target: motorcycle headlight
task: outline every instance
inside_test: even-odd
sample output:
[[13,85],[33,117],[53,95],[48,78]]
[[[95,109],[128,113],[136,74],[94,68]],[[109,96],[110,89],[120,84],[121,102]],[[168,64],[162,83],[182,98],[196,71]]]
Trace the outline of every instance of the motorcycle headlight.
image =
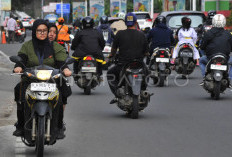
[[51,78],[52,70],[38,70],[36,74],[37,79],[45,81],[45,80],[49,80]]

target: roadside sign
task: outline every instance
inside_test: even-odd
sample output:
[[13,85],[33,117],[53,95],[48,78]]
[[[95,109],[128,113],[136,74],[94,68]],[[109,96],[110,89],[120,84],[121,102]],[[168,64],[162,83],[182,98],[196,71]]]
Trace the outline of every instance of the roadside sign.
[[[70,4],[68,3],[63,3],[63,13],[65,14],[70,13]],[[56,12],[57,14],[61,14],[61,4],[57,4],[56,7]]]

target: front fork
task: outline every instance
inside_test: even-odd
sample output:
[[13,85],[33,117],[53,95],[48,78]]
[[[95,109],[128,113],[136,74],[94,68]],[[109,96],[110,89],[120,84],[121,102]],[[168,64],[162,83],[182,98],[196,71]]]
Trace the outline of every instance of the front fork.
[[[46,128],[47,128],[45,136],[46,140],[46,141],[50,141],[50,136],[51,138],[50,132],[51,120],[49,116],[47,119],[46,117],[47,122],[46,120],[47,124],[46,122],[47,126]],[[36,137],[36,118],[34,115],[32,122],[32,140],[35,141]]]

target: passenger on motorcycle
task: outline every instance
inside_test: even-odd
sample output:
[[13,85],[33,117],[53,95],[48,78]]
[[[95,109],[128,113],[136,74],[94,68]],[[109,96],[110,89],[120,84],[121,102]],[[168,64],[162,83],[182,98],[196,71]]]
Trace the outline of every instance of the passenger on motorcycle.
[[111,45],[113,43],[114,35],[114,34],[108,23],[108,17],[106,16],[102,16],[100,19],[100,26],[96,29],[101,33],[102,33],[104,38],[106,42],[106,44]]
[[[200,61],[200,67],[202,74],[203,78],[205,75],[205,68],[210,58],[214,56],[215,54],[220,52],[221,53],[225,54],[228,58],[229,59],[229,63],[232,63],[232,58],[230,57],[230,53],[232,50],[232,36],[228,31],[224,30],[224,28],[226,24],[226,20],[225,16],[221,14],[218,14],[213,17],[212,24],[213,28],[206,32],[201,45],[200,48],[205,51],[205,53],[206,55],[200,58],[199,63]],[[230,79],[232,79],[232,67],[231,69],[230,67],[229,74]],[[203,85],[203,83],[199,84],[202,85]]]
[[65,47],[65,46],[64,42],[69,43],[70,41],[70,37],[68,36],[72,33],[71,32],[68,26],[64,25],[64,18],[60,17],[58,20],[59,25],[57,26],[58,30],[58,35],[57,39],[58,43]]
[[[148,36],[147,37],[149,42],[151,39],[151,44],[149,52],[151,56],[152,54],[154,49],[158,47],[161,48],[167,48],[171,49],[171,45],[175,42],[173,35],[173,31],[166,26],[166,18],[163,16],[158,16],[155,20],[155,27],[154,27],[148,32]],[[147,60],[147,64],[149,64],[149,60]]]
[[216,11],[214,10],[210,10],[209,12],[208,10],[207,16],[208,14],[205,25],[212,25],[212,20],[215,15],[216,15]]
[[107,75],[108,83],[112,93],[114,94],[116,98],[112,99],[110,103],[111,104],[115,103],[117,102],[117,96],[118,97],[116,92],[118,88],[118,84],[120,80],[119,76],[122,69],[124,65],[131,61],[135,59],[139,59],[142,61],[148,51],[148,45],[147,40],[143,32],[136,30],[135,26],[137,21],[136,15],[132,13],[128,13],[125,18],[125,22],[127,26],[127,29],[125,30],[118,31],[118,32],[115,37],[112,48],[110,56],[113,57],[116,53],[118,48],[119,48],[118,57],[118,62],[115,66],[108,70]]
[[[23,64],[28,68],[40,65],[42,64],[50,66],[56,68],[61,68],[64,64],[67,57],[66,53],[64,48],[57,43],[55,42],[51,45],[48,39],[48,27],[46,21],[41,19],[37,19],[33,24],[32,31],[32,40],[30,40],[24,43],[21,48],[18,54],[22,59]],[[20,94],[19,92],[20,97],[16,100],[17,102],[17,114],[18,122],[16,126],[16,131],[14,131],[13,135],[18,136],[22,136],[24,131],[24,103],[26,103],[25,98],[25,92],[28,85],[27,81],[23,78],[22,79],[19,88],[20,90]],[[15,73],[22,73],[24,69],[24,66],[20,64],[16,64],[14,70]],[[68,68],[67,66],[62,69],[62,70],[65,76],[71,76],[71,72]],[[58,126],[58,128],[62,129],[62,126]]]
[[[58,125],[64,125],[63,119],[64,115],[63,117],[64,112],[67,102],[67,98],[72,94],[71,87],[67,85],[66,80],[64,79],[62,79],[62,84],[60,88],[61,88],[62,96],[63,107],[62,105],[60,111],[59,116],[60,120],[59,121],[60,124]],[[51,44],[53,44],[53,42],[56,42],[58,30],[55,24],[53,23],[49,23],[49,25],[48,38]],[[62,138],[64,135],[64,133],[62,132],[61,131],[58,138]],[[64,131],[65,130],[60,130],[63,131]],[[54,59],[56,59],[55,57]]]
[[173,57],[173,62],[175,62],[175,58],[178,56],[179,46],[184,43],[188,43],[192,45],[194,48],[193,53],[194,51],[194,54],[193,59],[197,60],[197,65],[199,65],[198,60],[200,58],[199,53],[200,52],[196,49],[195,44],[197,40],[197,34],[193,28],[191,28],[191,19],[187,17],[184,17],[181,19],[182,23],[182,28],[179,30],[178,35],[178,39],[179,41],[174,49],[172,59]]
[[[105,58],[103,56],[102,50],[103,50],[105,45],[105,41],[103,36],[100,32],[93,28],[94,24],[94,21],[89,15],[82,20],[83,26],[83,30],[77,32],[72,42],[71,49],[74,50],[73,57],[84,57],[88,55],[92,55],[95,58],[101,59]],[[79,62],[77,61],[78,62],[74,62],[73,69],[74,69],[74,73],[77,74],[78,72],[78,66]],[[102,74],[102,67],[101,63],[98,62],[98,70],[99,78]]]

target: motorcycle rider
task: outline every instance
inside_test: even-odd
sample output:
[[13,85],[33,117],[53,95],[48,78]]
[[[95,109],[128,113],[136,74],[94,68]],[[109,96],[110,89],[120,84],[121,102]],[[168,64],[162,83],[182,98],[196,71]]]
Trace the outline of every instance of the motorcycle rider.
[[[48,40],[48,27],[46,21],[41,19],[37,19],[33,24],[32,31],[32,40],[30,40],[24,43],[21,48],[18,54],[22,59],[23,64],[28,68],[36,66],[43,64],[58,68],[62,68],[61,67],[64,63],[67,57],[66,53],[64,48],[57,43],[55,41],[52,45]],[[23,130],[24,126],[24,103],[26,103],[25,96],[25,92],[28,85],[27,81],[26,80],[22,78],[21,82],[20,83],[20,97],[17,103],[17,113],[18,123],[16,126],[16,131],[12,132],[14,136],[22,136],[24,132]],[[14,70],[15,73],[22,73],[24,69],[24,67],[20,64],[16,64]],[[68,68],[67,66],[62,69],[62,70],[65,76],[71,76],[71,72]],[[60,130],[62,126],[58,126]],[[56,60],[52,59],[56,57]]]
[[199,53],[200,52],[196,49],[195,44],[197,40],[197,34],[193,28],[191,28],[191,19],[187,17],[184,17],[181,19],[182,23],[182,28],[179,30],[178,35],[178,40],[179,40],[175,48],[174,49],[172,58],[174,59],[171,61],[175,63],[175,58],[178,56],[179,46],[184,43],[188,43],[192,45],[194,49],[193,51],[194,55],[193,54],[193,59],[197,60],[197,65],[199,65],[198,60],[200,58]]
[[212,20],[215,15],[216,15],[216,11],[215,10],[212,10],[208,11],[207,15],[208,14],[205,25],[212,25]]
[[[72,33],[71,32],[68,26],[64,25],[64,18],[62,17],[61,16],[58,20],[59,25],[57,26],[58,30],[58,35],[57,39],[58,43],[60,42],[64,42],[69,43],[70,41],[70,37],[68,36]],[[65,47],[64,43],[63,45],[62,43],[61,45]]]
[[113,41],[114,35],[114,34],[108,23],[108,17],[106,16],[102,16],[100,19],[100,26],[96,29],[101,33],[102,33],[104,38],[107,45],[111,45]]
[[77,17],[77,18],[73,24],[74,30],[78,30],[77,29],[81,30],[82,28],[82,23],[83,17]]
[[[226,19],[224,15],[220,14],[217,14],[213,17],[212,22],[212,26],[213,26],[210,30],[206,32],[201,45],[200,48],[205,51],[205,53],[206,55],[200,58],[199,63],[200,61],[200,67],[202,74],[203,78],[205,75],[205,69],[206,65],[211,57],[213,57],[215,54],[220,52],[221,53],[226,54],[224,55],[228,57],[230,63],[232,63],[232,58],[230,57],[230,53],[232,50],[232,35],[227,31],[224,28],[226,24]],[[232,78],[232,68],[230,68],[229,72],[229,76],[231,80]],[[203,86],[203,82],[199,84]]]
[[[171,44],[175,42],[173,35],[173,31],[166,26],[166,19],[165,17],[160,15],[156,18],[154,24],[155,22],[155,27],[154,27],[149,31],[147,37],[149,42],[151,39],[151,44],[149,52],[151,56],[152,54],[154,49],[158,47],[161,48],[169,48],[170,51],[171,49]],[[147,64],[149,64],[150,59],[147,59]]]
[[127,26],[127,29],[125,30],[118,31],[118,32],[115,37],[111,51],[110,57],[116,56],[115,55],[119,47],[118,58],[118,62],[115,66],[108,70],[107,74],[107,78],[109,86],[111,91],[115,96],[116,98],[112,99],[110,103],[111,104],[115,103],[117,102],[117,92],[116,92],[118,88],[117,86],[119,82],[120,78],[119,77],[121,71],[124,65],[131,61],[135,59],[139,59],[142,61],[148,51],[148,45],[147,40],[143,32],[137,30],[136,28],[136,24],[137,20],[136,15],[132,13],[128,13],[125,18],[125,22]]
[[[78,32],[77,32],[72,42],[71,49],[75,51],[74,52],[72,55],[74,57],[84,57],[88,55],[92,55],[95,58],[101,59],[105,58],[103,56],[102,50],[103,50],[105,45],[105,41],[103,36],[100,32],[93,28],[94,26],[94,20],[89,15],[82,20],[83,28],[84,29]],[[75,61],[73,66],[74,72],[76,75],[78,72],[78,66],[79,62],[77,61]],[[99,78],[102,74],[102,68],[101,63],[98,62],[98,72]]]

